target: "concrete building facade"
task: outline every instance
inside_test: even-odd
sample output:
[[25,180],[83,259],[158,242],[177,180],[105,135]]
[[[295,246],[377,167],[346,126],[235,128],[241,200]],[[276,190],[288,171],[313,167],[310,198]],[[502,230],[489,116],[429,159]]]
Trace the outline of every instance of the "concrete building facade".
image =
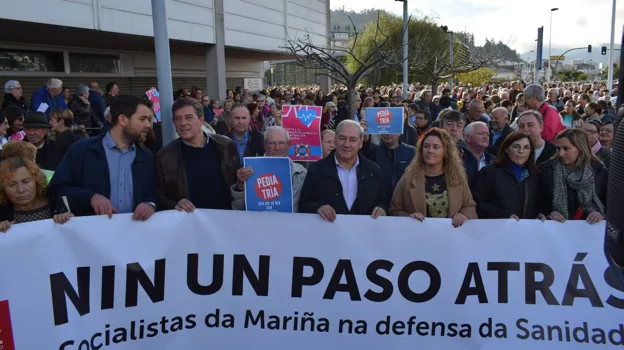
[[[0,31],[7,34],[0,39],[0,80],[17,79],[22,83],[27,99],[33,90],[43,85],[48,78],[57,77],[72,89],[77,84],[93,79],[99,81],[101,86],[110,81],[118,82],[124,92],[141,94],[157,84],[151,9],[151,0],[21,0],[12,2],[0,12]],[[265,70],[264,61],[290,58],[284,48],[290,40],[308,34],[315,43],[326,43],[329,12],[329,0],[166,0],[168,29],[174,89],[196,86],[206,91],[212,98],[221,99],[225,96],[225,89],[244,85],[247,80],[256,85],[264,85]]]

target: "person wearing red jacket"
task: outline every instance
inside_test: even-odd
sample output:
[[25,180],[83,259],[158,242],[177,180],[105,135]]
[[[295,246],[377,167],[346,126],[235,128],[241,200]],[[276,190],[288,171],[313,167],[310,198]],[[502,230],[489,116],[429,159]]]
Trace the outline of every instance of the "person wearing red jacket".
[[523,93],[526,105],[532,110],[538,111],[543,116],[543,124],[542,139],[547,141],[553,143],[557,134],[565,129],[562,123],[556,108],[552,107],[545,99],[545,90],[541,85],[533,84],[526,87]]

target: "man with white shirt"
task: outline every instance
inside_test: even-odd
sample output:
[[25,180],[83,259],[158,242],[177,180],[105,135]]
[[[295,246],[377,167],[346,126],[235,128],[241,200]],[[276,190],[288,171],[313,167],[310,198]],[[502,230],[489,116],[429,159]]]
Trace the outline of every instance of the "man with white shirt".
[[495,156],[487,152],[486,150],[489,146],[490,133],[487,124],[481,121],[474,121],[466,126],[464,130],[464,142],[469,152],[464,151],[462,155],[463,162],[467,175],[469,184],[471,188],[478,172],[485,166],[493,163]]
[[517,122],[518,130],[528,135],[535,150],[535,158],[536,166],[551,158],[556,152],[556,146],[542,138],[543,124],[543,120],[542,116],[538,111],[529,110],[520,114]]
[[310,166],[301,193],[299,211],[303,213],[318,213],[324,220],[332,222],[336,219],[336,214],[369,215],[375,218],[386,214],[388,200],[381,170],[375,163],[357,154],[362,147],[365,134],[364,130],[360,124],[352,120],[344,120],[338,124],[335,133],[335,151],[327,157]]

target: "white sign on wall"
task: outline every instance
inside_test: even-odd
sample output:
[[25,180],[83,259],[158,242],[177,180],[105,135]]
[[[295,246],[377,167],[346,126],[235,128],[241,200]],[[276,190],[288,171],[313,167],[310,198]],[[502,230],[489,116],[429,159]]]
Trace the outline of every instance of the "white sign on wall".
[[263,80],[260,78],[247,78],[245,79],[244,80],[244,88],[249,90],[250,91],[259,91],[263,89]]

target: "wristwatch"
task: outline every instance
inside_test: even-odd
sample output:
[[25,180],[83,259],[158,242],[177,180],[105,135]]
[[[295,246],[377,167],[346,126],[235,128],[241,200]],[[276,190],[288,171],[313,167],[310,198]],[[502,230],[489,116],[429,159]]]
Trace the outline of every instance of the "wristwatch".
[[155,212],[156,210],[156,204],[153,202],[145,202],[152,207]]

